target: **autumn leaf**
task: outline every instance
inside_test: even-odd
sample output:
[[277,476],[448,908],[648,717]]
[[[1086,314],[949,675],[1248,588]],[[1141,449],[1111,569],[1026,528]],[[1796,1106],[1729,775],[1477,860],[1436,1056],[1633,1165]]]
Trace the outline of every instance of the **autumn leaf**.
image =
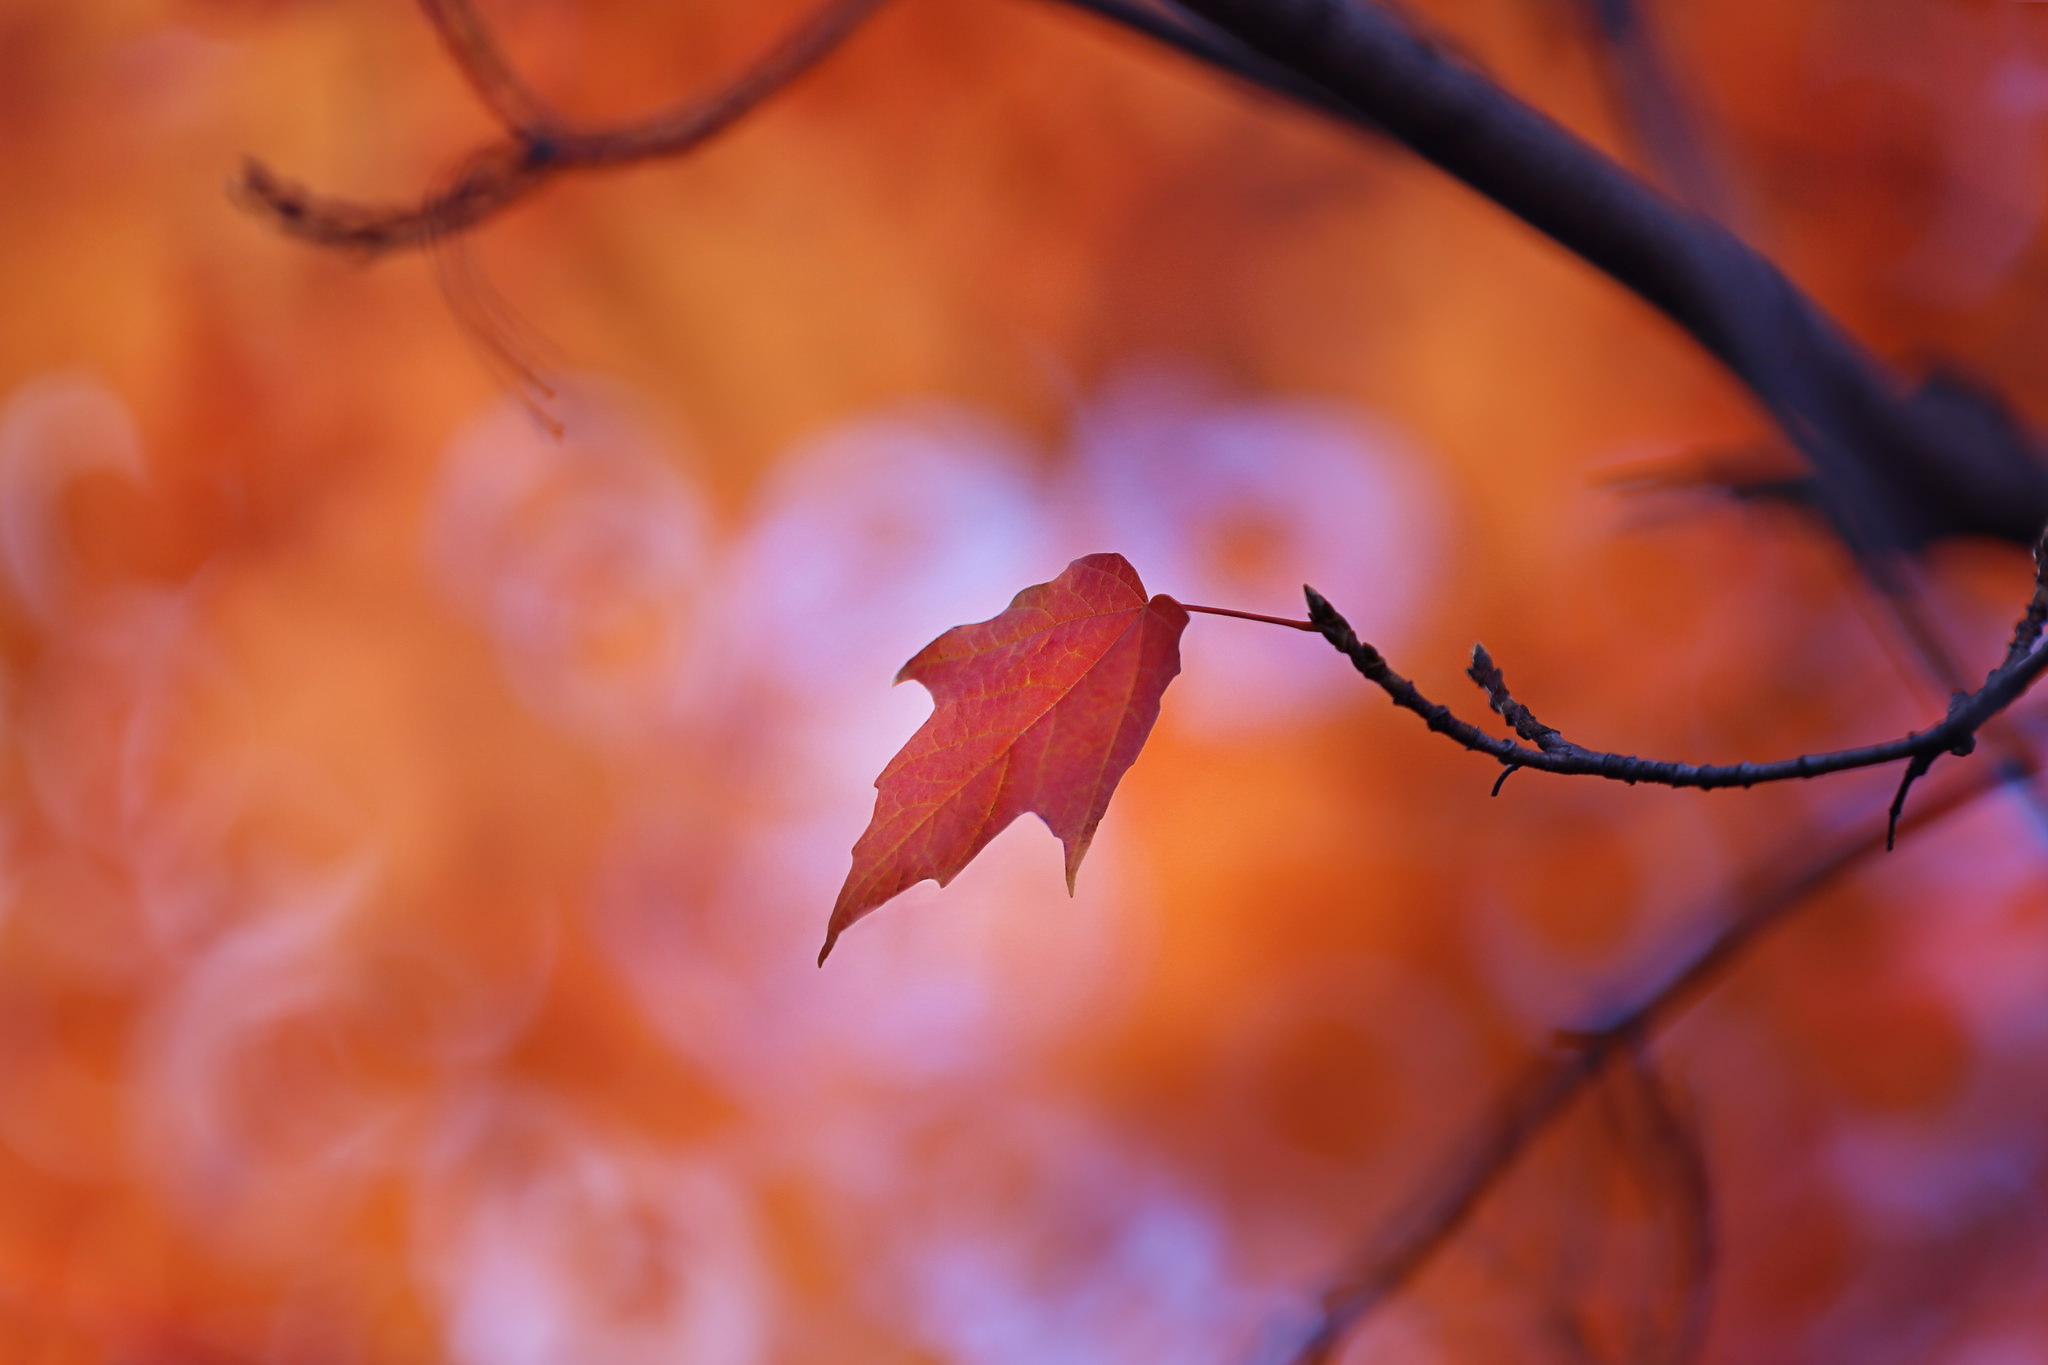
[[945,885],[1002,830],[1027,811],[1038,814],[1064,845],[1069,888],[1118,782],[1135,759],[1157,719],[1162,693],[1180,669],[1179,640],[1189,618],[1182,605],[1163,595],[1148,599],[1136,571],[1118,554],[1093,554],[1074,561],[1053,581],[1024,589],[995,619],[950,629],[907,662],[895,681],[919,681],[934,695],[935,712],[875,780],[879,793],[871,823],[853,848],[853,867],[832,911],[820,964],[845,928],[925,878]]

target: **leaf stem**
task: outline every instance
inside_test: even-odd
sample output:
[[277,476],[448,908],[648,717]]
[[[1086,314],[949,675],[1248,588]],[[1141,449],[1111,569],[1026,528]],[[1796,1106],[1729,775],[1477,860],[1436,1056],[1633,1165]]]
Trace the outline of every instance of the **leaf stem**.
[[1230,617],[1281,626],[1308,632],[1317,632],[1321,629],[1313,622],[1214,607],[1183,603],[1178,604],[1185,610],[1190,612]]

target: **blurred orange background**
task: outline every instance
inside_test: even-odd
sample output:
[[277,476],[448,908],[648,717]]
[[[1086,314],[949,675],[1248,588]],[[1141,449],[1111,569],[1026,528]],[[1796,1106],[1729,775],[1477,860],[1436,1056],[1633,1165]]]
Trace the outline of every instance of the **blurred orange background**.
[[[540,338],[560,440],[524,407],[417,255],[366,263],[283,240],[228,199],[245,154],[329,192],[396,201],[427,190],[493,128],[405,0],[3,0],[0,15],[0,1361],[103,1365],[1246,1361],[1304,1314],[1325,1277],[1477,1122],[1518,1061],[1637,991],[1735,907],[1724,896],[1762,856],[1882,811],[1893,775],[1710,796],[1496,774],[1392,709],[1314,637],[1198,618],[1158,733],[1120,792],[1069,903],[1053,838],[1022,821],[949,888],[918,887],[810,966],[879,770],[929,704],[888,679],[923,643],[1091,550],[1124,552],[1155,592],[1287,615],[1310,580],[1431,694],[1481,712],[1459,669],[1483,638],[1536,712],[1588,745],[1697,760],[1761,758],[1891,736],[1943,705],[1827,539],[1785,512],[1615,489],[1613,471],[1769,439],[1758,413],[1688,342],[1600,277],[1402,153],[1272,105],[1056,4],[898,0],[796,90],[686,162],[560,182],[477,235],[474,261]],[[1657,1050],[1711,1166],[1716,1245],[1708,1360],[2047,1361],[2048,841],[2004,795],[1874,861],[1747,959]],[[2048,417],[2043,190],[2048,8],[2009,0],[1715,0],[1648,6],[1730,184],[1736,222],[1883,355],[1951,357]],[[1676,1223],[1668,1173],[1618,1089],[1578,1104],[1420,1282],[1359,1331],[1346,1361],[1651,1360],[1670,1345]],[[499,0],[482,7],[531,81],[576,116],[630,116],[716,82],[803,12],[793,0]],[[1557,0],[1417,5],[1505,83],[1627,160],[1638,155],[1580,6]],[[1988,666],[2029,582],[2023,553],[1950,545],[1930,568],[1956,646]]]

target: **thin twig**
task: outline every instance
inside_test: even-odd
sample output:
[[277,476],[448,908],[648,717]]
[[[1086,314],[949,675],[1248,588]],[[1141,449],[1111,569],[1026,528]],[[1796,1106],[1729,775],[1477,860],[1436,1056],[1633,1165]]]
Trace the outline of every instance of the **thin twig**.
[[2040,639],[2044,625],[2048,623],[2048,531],[2036,541],[2033,552],[2036,569],[2036,587],[2027,607],[2017,623],[2005,657],[2004,666],[2010,667],[2029,654]]
[[[1637,1037],[1626,1050],[1623,1074],[1633,1083],[1632,1094],[1639,1100],[1652,1131],[1653,1149],[1664,1156],[1678,1197],[1677,1221],[1683,1230],[1676,1274],[1684,1299],[1665,1360],[1676,1365],[1695,1359],[1704,1341],[1711,1309],[1717,1242],[1711,1175],[1701,1134],[1689,1115],[1682,1113],[1643,1038]],[[1647,1352],[1638,1358],[1652,1359]]]
[[[1597,1246],[1600,1228],[1566,1236],[1543,1256],[1551,1269],[1549,1295],[1558,1301],[1542,1315],[1563,1346],[1565,1358],[1585,1363],[1626,1361],[1631,1365],[1684,1365],[1696,1357],[1711,1315],[1716,1244],[1713,1188],[1702,1135],[1696,1117],[1675,1098],[1645,1040],[1635,1037],[1612,1049],[1586,1100],[1598,1108],[1592,1117],[1616,1150],[1589,1152],[1596,1174],[1632,1191],[1669,1232],[1667,1255],[1659,1257],[1634,1240],[1621,1265]],[[1623,1314],[1602,1329],[1584,1293],[1603,1270],[1620,1273],[1614,1307]],[[1562,1190],[1566,1218],[1591,1223],[1585,1191]],[[1674,1290],[1675,1303],[1668,1314],[1658,1312],[1658,1290]],[[1633,1313],[1626,1311],[1631,1288],[1646,1299]]]
[[[1408,1210],[1358,1253],[1323,1296],[1323,1313],[1290,1358],[1294,1365],[1325,1365],[1357,1323],[1405,1286],[1456,1235],[1529,1147],[1617,1054],[1666,1029],[1760,938],[1800,905],[1885,846],[1886,826],[1874,823],[1838,838],[1813,857],[1811,837],[1793,843],[1778,864],[1793,870],[1762,877],[1741,910],[1672,973],[1615,1016],[1560,1038],[1561,1047],[1530,1060],[1491,1116],[1422,1188]],[[1985,767],[1943,788],[1900,822],[1901,832],[1911,833],[1938,823],[2000,787],[2011,774]]]
[[507,128],[532,140],[557,130],[562,122],[552,108],[525,82],[499,48],[469,0],[417,0],[420,7],[476,95]]
[[1180,603],[1183,609],[1190,612],[1235,618],[1286,627],[1315,634],[1320,628],[1313,622],[1273,616],[1230,609]]
[[240,201],[288,233],[317,245],[376,254],[421,245],[477,226],[566,172],[606,169],[684,154],[729,128],[822,60],[879,7],[883,0],[829,0],[739,76],[710,95],[638,122],[584,130],[556,123],[512,72],[464,0],[427,0],[429,12],[474,87],[502,118],[510,114],[511,136],[472,153],[451,187],[408,206],[372,205],[318,195],[281,179],[260,162],[248,160],[236,193]]
[[476,259],[473,241],[465,235],[439,237],[429,244],[429,255],[441,293],[465,334],[474,342],[487,367],[498,374],[518,397],[532,418],[558,440],[565,428],[550,406],[557,391],[545,376],[550,347],[544,337],[499,293]]
[[[1901,761],[1910,763],[1892,815],[1903,805],[1905,790],[1943,754],[1966,755],[1974,749],[1977,731],[2019,699],[2048,667],[2048,647],[2028,653],[2012,651],[1975,692],[1956,694],[1946,718],[1937,724],[1890,741],[1773,761],[1702,765],[1647,758],[1583,748],[1542,723],[1510,694],[1502,674],[1482,646],[1475,646],[1469,674],[1487,694],[1491,704],[1532,747],[1488,733],[1426,697],[1411,681],[1395,672],[1375,647],[1361,640],[1334,607],[1311,588],[1306,590],[1310,617],[1333,647],[1350,658],[1359,673],[1384,691],[1396,705],[1421,717],[1430,729],[1510,767],[1688,789],[1746,788],[1772,782],[1804,779]],[[2037,562],[2035,594],[2016,640],[2048,594],[2048,558]]]
[[1917,781],[1930,773],[1935,757],[1927,754],[1917,754],[1908,762],[1887,812],[1886,852],[1895,849],[1896,834],[1899,821],[1904,811],[1908,794]]
[[1559,732],[1539,721],[1527,707],[1513,697],[1507,687],[1503,675],[1483,645],[1475,645],[1468,673],[1488,696],[1490,704],[1522,738],[1546,751],[1566,745]]

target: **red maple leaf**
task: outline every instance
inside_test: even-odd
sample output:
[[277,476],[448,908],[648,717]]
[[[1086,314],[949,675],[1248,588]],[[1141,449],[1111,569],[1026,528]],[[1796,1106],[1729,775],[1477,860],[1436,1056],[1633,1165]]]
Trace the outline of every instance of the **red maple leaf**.
[[950,629],[907,662],[895,681],[918,680],[934,695],[935,712],[875,780],[879,793],[871,824],[853,848],[853,867],[832,911],[820,964],[845,928],[912,885],[929,878],[944,886],[1000,832],[1026,811],[1038,814],[1065,846],[1068,889],[1120,778],[1134,761],[1157,719],[1162,692],[1180,669],[1179,640],[1189,618],[1182,605],[1163,595],[1148,599],[1136,571],[1118,554],[1093,554],[1074,561],[1053,581],[1024,589],[995,619]]

